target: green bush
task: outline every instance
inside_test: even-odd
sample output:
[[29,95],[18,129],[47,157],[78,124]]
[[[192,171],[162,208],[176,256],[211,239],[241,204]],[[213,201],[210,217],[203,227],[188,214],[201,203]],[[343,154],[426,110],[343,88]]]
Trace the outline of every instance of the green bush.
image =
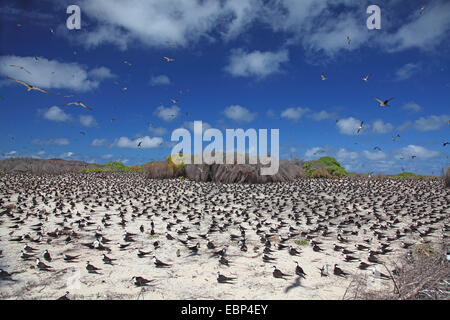
[[[336,159],[332,157],[326,156],[314,161],[309,161],[303,164],[303,169],[305,173],[305,176],[309,177],[313,177],[313,173],[316,172],[314,176],[315,177],[321,176],[325,177],[334,176],[348,176],[347,171],[340,164]],[[328,171],[329,175],[326,174],[321,171],[322,170]]]

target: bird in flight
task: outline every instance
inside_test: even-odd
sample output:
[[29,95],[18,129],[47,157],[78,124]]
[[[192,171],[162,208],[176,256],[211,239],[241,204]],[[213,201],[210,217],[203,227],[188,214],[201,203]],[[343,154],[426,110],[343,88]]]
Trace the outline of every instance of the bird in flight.
[[321,75],[321,79],[324,81],[328,79],[323,72]]
[[65,104],[62,106],[76,105],[80,106],[88,110],[92,110],[93,109],[87,106],[82,102],[71,102],[66,104]]
[[361,131],[363,127],[363,121],[361,121],[360,125],[357,131],[358,135],[360,131]]
[[384,107],[388,107],[391,105],[388,105],[389,101],[393,100],[395,98],[391,98],[387,100],[383,101],[375,97],[373,97],[374,99],[380,103],[379,106]]
[[53,34],[54,34],[54,30],[51,28],[49,28],[50,32]]
[[377,150],[381,151],[381,148],[377,146],[373,148],[375,149],[373,150]]
[[368,74],[365,78],[362,79],[363,81],[368,82],[369,78],[371,75],[372,74]]
[[80,131],[80,134],[85,135],[86,133],[82,131]]
[[179,102],[181,100],[174,99],[170,99],[172,102],[173,103],[175,104]]
[[37,87],[29,84],[25,82],[18,80],[8,76],[8,80],[9,79],[23,85],[27,87],[27,91],[36,90],[47,94],[51,94],[51,93]]
[[133,66],[132,65],[130,62],[126,61],[123,62],[129,66]]
[[419,12],[419,14],[422,14],[426,8],[427,6],[426,5],[422,7],[421,8]]
[[138,143],[138,147],[140,148],[142,144],[142,141]]
[[450,144],[450,142],[444,142],[443,145],[444,147],[449,144]]
[[15,67],[27,72],[27,73],[31,74],[31,72],[30,72],[22,66],[14,65],[10,65],[11,67]]
[[412,155],[411,158],[414,159],[416,158],[416,155]]
[[171,62],[176,60],[175,59],[164,56],[163,57],[167,62]]
[[398,133],[396,137],[392,137],[392,141],[395,141],[397,139],[395,138],[400,138],[400,136]]
[[349,36],[347,36],[347,42],[350,46],[351,43],[351,40]]

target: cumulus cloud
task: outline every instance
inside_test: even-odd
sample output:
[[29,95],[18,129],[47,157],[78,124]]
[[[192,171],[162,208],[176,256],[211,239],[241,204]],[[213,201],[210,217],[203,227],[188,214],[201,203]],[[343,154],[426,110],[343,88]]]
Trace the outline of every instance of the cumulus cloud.
[[401,149],[397,152],[398,156],[407,157],[411,158],[409,157],[416,156],[418,160],[419,159],[424,160],[434,158],[440,155],[440,152],[432,150],[427,149],[421,146],[413,145],[409,145],[406,147]]
[[163,85],[169,85],[171,82],[170,78],[166,75],[159,75],[157,76],[153,76],[150,81],[150,83],[152,86]]
[[264,78],[270,75],[281,71],[281,64],[289,61],[288,52],[287,50],[281,50],[277,52],[263,52],[259,51],[247,52],[242,49],[233,49],[229,60],[229,64],[225,67],[225,71],[236,77],[251,77]]
[[43,110],[39,110],[42,114],[45,119],[52,121],[60,122],[64,122],[70,120],[71,116],[63,111],[62,109],[57,106],[53,106],[51,107]]
[[407,111],[417,113],[423,110],[423,109],[419,104],[412,102],[410,102],[403,105],[402,108],[403,109]]
[[[194,121],[187,121],[189,122],[184,122],[183,126],[189,130],[193,132],[194,130]],[[204,131],[211,128],[211,125],[207,122],[202,121],[202,127],[203,131]]]
[[406,80],[410,78],[415,74],[420,71],[420,65],[418,64],[413,63],[410,63],[406,64],[400,68],[395,72],[395,79],[400,81],[402,80]]
[[98,147],[103,146],[107,144],[107,140],[105,139],[94,139],[91,144],[91,146],[93,146]]
[[391,123],[384,123],[383,120],[377,119],[379,120],[375,120],[372,125],[372,131],[375,133],[379,134],[383,134],[388,133],[393,131],[394,127]]
[[160,106],[155,110],[154,114],[165,121],[171,121],[178,117],[178,116],[180,112],[180,108],[177,106],[173,105],[172,107],[168,107]]
[[314,147],[310,149],[309,148],[306,152],[305,150],[304,157],[305,159],[309,160],[316,157],[321,157],[328,153],[327,152],[325,148],[321,147]]
[[148,130],[154,135],[157,136],[162,136],[166,134],[167,133],[167,129],[163,127],[157,127],[149,126]]
[[[51,145],[59,145],[61,146],[70,144],[69,140],[65,138],[59,138],[55,139],[43,140],[38,139],[34,139],[31,143],[37,145],[44,145],[42,146]],[[40,155],[39,152],[38,154]]]
[[[36,61],[34,57],[22,57],[9,55],[0,57],[0,74],[4,76],[9,76],[15,78],[44,89],[68,89],[83,92],[89,91],[98,87],[103,80],[114,77],[114,76],[107,67],[100,67],[89,71],[86,67],[76,63],[61,62],[57,60],[50,60],[43,57],[38,57],[39,61]],[[8,80],[0,83],[0,85],[18,85],[13,82]],[[29,73],[10,65],[15,65],[24,67]]]
[[437,130],[447,125],[449,119],[449,115],[442,115],[440,116],[432,115],[428,117],[422,117],[415,121],[414,124],[414,128],[420,131],[432,131]]
[[311,113],[308,117],[314,120],[318,121],[335,118],[336,116],[336,114],[335,113],[331,113],[324,110],[321,111],[316,113]]
[[122,148],[132,148],[137,149],[140,142],[141,144],[140,148],[147,149],[160,147],[163,142],[163,139],[159,137],[154,137],[152,138],[148,136],[144,136],[146,137],[143,137],[132,140],[127,137],[122,137],[116,140],[114,144],[116,146]]
[[369,160],[375,161],[385,159],[387,156],[384,152],[380,151],[376,152],[372,152],[365,150],[363,152],[364,157],[365,157]]
[[[338,129],[341,134],[352,135],[356,135],[361,122],[361,121],[355,118],[351,117],[348,118],[340,119],[338,123],[336,123],[336,125]],[[360,132],[364,131],[365,126],[364,125],[362,131]]]
[[85,115],[87,116],[82,115],[81,117],[80,115],[80,122],[82,126],[87,127],[93,127],[97,125],[97,123],[94,117],[90,115]]
[[281,117],[284,118],[295,121],[297,121],[304,115],[310,111],[308,108],[297,107],[295,108],[293,107],[285,109],[281,114]]
[[237,122],[251,122],[256,117],[256,113],[252,113],[247,109],[239,105],[231,105],[224,110],[224,113],[226,117]]

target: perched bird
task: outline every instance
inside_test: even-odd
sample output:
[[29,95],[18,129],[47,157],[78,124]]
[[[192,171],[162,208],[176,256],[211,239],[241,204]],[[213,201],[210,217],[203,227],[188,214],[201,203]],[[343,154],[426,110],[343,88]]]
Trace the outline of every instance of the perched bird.
[[45,250],[43,254],[44,259],[48,262],[51,262],[52,260],[50,253],[47,251],[49,250]]
[[383,101],[375,97],[373,97],[375,100],[379,102],[379,106],[384,107],[390,107],[390,105],[388,105],[389,102],[395,98],[391,98],[387,100]]
[[93,109],[87,106],[82,102],[73,102],[65,104],[62,106],[76,105],[80,106],[88,110],[93,110]]
[[52,271],[52,267],[47,265],[42,262],[41,262],[39,258],[36,258],[35,263],[36,261],[36,265],[39,270],[48,271]]
[[114,261],[118,259],[113,259],[109,257],[104,254],[102,255],[102,259],[105,264],[114,265],[113,262]]
[[155,255],[153,255],[153,262],[155,265],[155,266],[160,268],[165,267],[169,267],[172,265],[163,262],[157,259]]
[[321,273],[321,277],[328,276],[329,274],[328,269],[328,265],[324,265],[321,269],[320,267],[319,269]]
[[148,280],[142,277],[138,276],[133,276],[132,279],[133,283],[138,287],[146,286],[151,282],[155,280]]
[[221,283],[230,283],[230,281],[233,281],[237,279],[233,277],[229,277],[222,275],[218,270],[216,277],[218,282]]
[[89,261],[87,261],[85,266],[86,270],[90,273],[93,273],[100,274],[96,271],[101,270],[101,269],[94,266],[89,263]]
[[18,83],[23,85],[27,87],[27,91],[35,90],[38,91],[48,94],[52,94],[50,92],[46,91],[35,86],[31,85],[27,83],[13,78],[8,76],[7,78]]
[[283,277],[286,277],[290,275],[285,274],[278,269],[277,270],[276,266],[273,266],[273,277],[277,278],[281,278],[287,280]]
[[76,262],[73,260],[76,260],[79,256],[80,255],[75,256],[71,256],[64,253],[63,255],[63,259],[68,262]]
[[334,269],[334,274],[338,276],[346,277],[349,274],[343,271],[343,270],[339,268],[337,264],[335,264]]
[[66,291],[66,293],[62,296],[57,299],[58,300],[70,300],[69,296],[68,298],[69,292],[70,291]]
[[305,277],[306,273],[303,270],[299,265],[297,261],[296,263],[296,268],[295,273],[301,277],[305,279]]

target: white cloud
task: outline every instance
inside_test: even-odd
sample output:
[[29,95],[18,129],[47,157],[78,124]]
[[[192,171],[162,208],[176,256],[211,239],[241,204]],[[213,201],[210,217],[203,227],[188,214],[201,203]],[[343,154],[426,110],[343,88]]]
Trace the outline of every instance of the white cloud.
[[97,123],[94,117],[90,115],[81,115],[80,118],[80,122],[82,126],[87,127],[93,127],[97,125]]
[[336,116],[336,114],[334,113],[330,113],[324,110],[322,110],[322,111],[308,115],[308,117],[314,120],[318,121],[335,118]]
[[[352,117],[348,117],[350,118],[340,119],[339,122],[335,124],[338,128],[338,129],[341,134],[352,135],[356,135],[361,122],[361,121]],[[364,125],[362,131],[360,132],[364,131],[365,126]]]
[[338,161],[355,160],[359,158],[359,154],[357,152],[346,150],[348,149],[342,148],[338,150],[338,151],[336,154],[336,158]]
[[110,159],[115,156],[111,154],[106,154],[101,156],[103,157],[101,158],[106,159]]
[[166,134],[167,133],[167,129],[163,127],[155,127],[149,126],[148,130],[154,135],[157,136],[162,136]]
[[[22,57],[9,55],[0,57],[0,74],[24,81],[32,85],[45,89],[68,89],[76,91],[85,92],[97,88],[100,84],[102,80],[113,77],[112,73],[107,68],[103,67],[97,68],[90,71],[84,66],[74,63],[68,63],[55,60],[49,60],[43,57],[38,57],[39,61],[36,61],[34,57]],[[19,85],[12,81],[8,80],[0,83],[2,85]],[[30,73],[15,67],[11,67],[11,65],[23,66]]]
[[99,147],[102,146],[106,145],[107,141],[106,139],[94,139],[91,144],[91,146]]
[[397,51],[414,48],[418,48],[424,50],[429,50],[433,49],[448,37],[448,33],[450,32],[450,2],[446,1],[436,1],[436,2],[428,4],[426,9],[422,15],[418,15],[417,11],[413,11],[408,18],[409,22],[405,23],[402,23],[399,29],[389,34],[386,34],[379,40],[383,47],[389,51]]
[[239,105],[231,105],[224,110],[224,113],[226,117],[237,122],[249,122],[253,121],[256,116],[256,113],[252,113],[247,109]]
[[287,119],[296,121],[298,120],[304,115],[311,110],[307,109],[309,108],[295,107],[297,108],[290,107],[292,108],[288,108],[283,111],[282,110],[281,117],[283,118],[287,118]]
[[[183,126],[193,132],[194,130],[194,121],[187,121],[189,122],[184,122]],[[211,125],[209,123],[202,121],[202,127],[203,131],[204,131],[211,128]]]
[[403,105],[402,108],[403,109],[407,111],[417,113],[423,110],[423,109],[419,104],[412,102],[410,102]]
[[388,133],[393,131],[394,127],[391,123],[384,123],[383,120],[378,119],[373,122],[372,127],[373,132],[379,134],[383,134]]
[[159,137],[155,137],[151,138],[148,136],[144,136],[146,137],[143,137],[132,140],[126,137],[122,137],[116,140],[114,144],[115,146],[123,148],[132,148],[137,149],[139,144],[140,142],[141,144],[141,148],[145,149],[150,148],[155,148],[159,147],[163,143],[163,139]]
[[395,79],[400,81],[402,80],[406,80],[410,78],[415,74],[420,71],[420,66],[419,64],[409,63],[407,64],[406,64],[400,68],[395,72]]
[[156,76],[153,76],[150,81],[150,83],[152,86],[161,85],[169,85],[171,82],[170,78],[166,75],[160,75]]
[[[58,139],[42,140],[38,139],[34,139],[31,143],[33,144],[40,145],[59,145],[61,146],[70,144],[69,140],[65,138],[56,138]],[[39,153],[38,153],[39,155],[41,154]]]
[[62,158],[68,158],[72,157],[75,153],[71,152],[67,152],[62,154],[59,156]]
[[449,119],[449,115],[442,115],[440,116],[432,115],[426,118],[422,117],[415,121],[414,125],[415,129],[419,130],[420,131],[432,131],[437,130],[447,125]]
[[160,106],[155,110],[155,115],[165,121],[171,121],[178,117],[178,116],[180,112],[180,108],[177,106],[173,105],[172,107],[168,107]]
[[289,61],[288,52],[287,50],[281,50],[277,52],[267,52],[255,51],[248,53],[241,49],[233,49],[229,59],[229,64],[225,67],[225,71],[236,77],[251,77],[264,78],[272,74],[281,72],[281,64]]
[[385,153],[381,151],[375,152],[370,152],[364,149],[363,154],[368,160],[376,161],[377,160],[381,160],[386,158],[386,154]]
[[420,159],[424,160],[429,159],[436,157],[440,155],[440,152],[431,150],[429,150],[421,146],[413,145],[407,145],[409,146],[401,149],[397,152],[399,156],[401,156],[411,158],[413,155]]
[[59,122],[63,122],[67,121],[71,119],[71,116],[63,111],[62,109],[57,106],[53,106],[48,109],[44,110],[39,110],[43,113],[43,117],[48,120],[53,121]]
[[324,156],[329,153],[330,149],[329,151],[328,148],[318,147],[314,147],[312,148],[307,150],[304,154],[304,158],[308,160],[312,159],[313,158],[318,158]]

